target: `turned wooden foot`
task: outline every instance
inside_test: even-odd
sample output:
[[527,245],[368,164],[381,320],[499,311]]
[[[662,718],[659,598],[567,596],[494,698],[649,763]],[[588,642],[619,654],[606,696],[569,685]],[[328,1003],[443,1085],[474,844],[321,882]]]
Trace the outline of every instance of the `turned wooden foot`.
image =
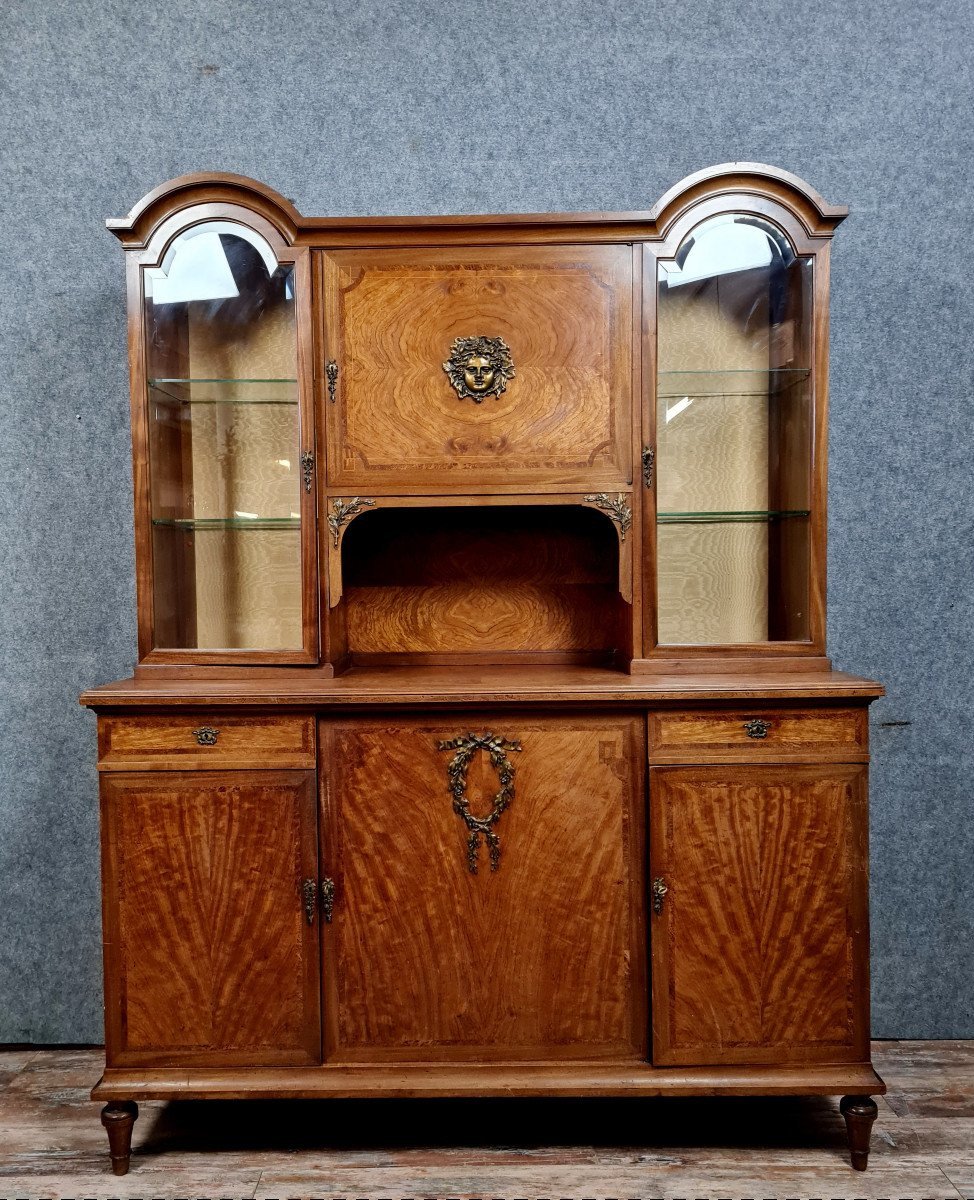
[[101,1121],[108,1134],[111,1161],[113,1173],[118,1176],[127,1174],[129,1169],[131,1142],[134,1123],[138,1115],[137,1103],[130,1101],[108,1103],[101,1112]]
[[845,1120],[852,1166],[856,1170],[865,1171],[867,1167],[872,1127],[878,1112],[876,1103],[869,1096],[846,1096],[841,1099],[840,1108]]

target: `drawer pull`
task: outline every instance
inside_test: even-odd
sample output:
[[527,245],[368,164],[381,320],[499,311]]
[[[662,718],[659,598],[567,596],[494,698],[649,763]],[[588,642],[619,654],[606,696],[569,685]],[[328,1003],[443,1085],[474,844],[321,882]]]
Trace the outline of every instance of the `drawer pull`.
[[743,727],[748,737],[755,739],[764,739],[771,728],[772,722],[762,719],[753,719],[744,723]]
[[658,916],[662,914],[664,899],[668,892],[668,888],[662,877],[655,877],[652,882],[652,905],[654,914]]
[[212,746],[216,745],[220,731],[210,726],[201,726],[192,731],[197,743],[201,746]]
[[316,885],[314,879],[305,879],[302,886],[303,902],[306,919],[309,926],[313,924],[314,920],[316,900]]
[[320,882],[320,902],[322,915],[325,922],[329,924],[332,922],[335,896],[335,887],[334,880],[327,877]]
[[[507,756],[509,752],[520,752],[522,748],[520,741],[511,741],[487,731],[482,736],[471,733],[447,740],[438,740],[437,747],[440,751],[455,750],[455,754],[447,765],[448,790],[453,799],[453,810],[463,821],[468,831],[466,856],[468,869],[472,874],[477,874],[480,844],[482,837],[487,843],[491,871],[497,871],[500,859],[500,843],[498,835],[493,828],[514,799],[514,765]],[[471,814],[466,788],[468,766],[478,750],[486,751],[501,787],[494,797],[491,811],[482,819]]]

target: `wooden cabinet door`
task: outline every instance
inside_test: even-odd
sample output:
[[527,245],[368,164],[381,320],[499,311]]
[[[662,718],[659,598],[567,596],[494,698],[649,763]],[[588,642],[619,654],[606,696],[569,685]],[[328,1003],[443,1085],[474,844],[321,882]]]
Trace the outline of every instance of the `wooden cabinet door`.
[[265,771],[251,772],[159,772],[102,775],[107,1040],[109,1065],[296,1065],[320,1062],[320,979],[317,929],[309,925],[304,905],[303,880],[317,881],[317,846],[313,771]]
[[653,992],[653,1061],[658,1065],[861,1061],[868,1058],[867,969],[866,767],[834,765],[671,767],[650,769],[650,871],[653,881],[662,880],[667,890],[651,920]]
[[[626,489],[631,482],[633,305],[631,246],[608,245],[327,251],[319,259],[324,300],[322,340],[326,359],[336,363],[338,375],[324,404],[329,488],[371,491],[398,490],[518,491],[547,485],[590,491]],[[459,395],[443,365],[450,362],[455,340],[482,337],[504,341],[514,370],[503,391]],[[482,380],[501,378],[489,353]]]
[[[644,878],[641,835],[644,779],[640,759],[644,740],[641,719],[625,715],[540,717],[505,713],[482,717],[440,715],[430,720],[398,717],[322,722],[323,873],[335,879],[334,921],[325,927],[326,1060],[353,1062],[413,1060],[645,1059],[646,1049]],[[503,753],[514,768],[513,795],[492,830],[499,838],[497,869],[492,871],[486,838],[473,850],[468,827],[455,810],[448,767],[458,750],[439,743],[489,731],[521,746]],[[471,814],[485,816],[503,786],[504,765],[492,766],[488,752],[475,750],[465,772]]]

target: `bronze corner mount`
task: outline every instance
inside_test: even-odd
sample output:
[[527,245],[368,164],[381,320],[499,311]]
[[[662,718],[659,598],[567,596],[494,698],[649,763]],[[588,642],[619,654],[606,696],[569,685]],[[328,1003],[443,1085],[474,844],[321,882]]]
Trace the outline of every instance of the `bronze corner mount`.
[[358,515],[365,507],[375,507],[375,499],[355,496],[346,501],[340,498],[335,498],[332,502],[332,511],[327,518],[327,523],[333,539],[333,547],[338,548],[340,541],[342,527]]
[[586,503],[592,504],[604,511],[609,518],[619,526],[620,540],[625,543],[627,533],[631,527],[632,517],[632,511],[627,502],[626,494],[620,494],[614,499],[605,493],[598,493],[582,497]]

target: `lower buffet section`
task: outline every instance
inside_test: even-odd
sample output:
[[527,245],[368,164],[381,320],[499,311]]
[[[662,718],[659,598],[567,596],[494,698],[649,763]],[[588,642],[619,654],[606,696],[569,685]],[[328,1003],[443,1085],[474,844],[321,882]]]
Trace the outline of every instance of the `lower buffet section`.
[[92,1096],[104,1102],[114,1170],[125,1173],[137,1100],[179,1098],[429,1096],[842,1094],[854,1165],[864,1169],[876,1095],[885,1089],[868,1063],[866,709],[845,705],[670,712],[666,723],[638,708],[580,712],[501,705],[411,714],[387,710],[326,716],[199,709],[100,714],[106,989],[107,1070]]

